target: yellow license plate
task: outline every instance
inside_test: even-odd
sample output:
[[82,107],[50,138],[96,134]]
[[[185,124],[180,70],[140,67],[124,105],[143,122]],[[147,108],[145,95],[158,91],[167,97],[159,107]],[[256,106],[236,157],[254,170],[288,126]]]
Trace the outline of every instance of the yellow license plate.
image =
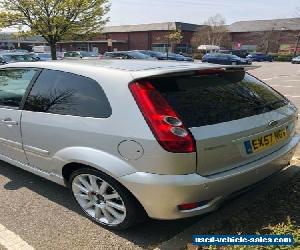
[[285,140],[288,136],[288,128],[283,128],[285,129],[281,129],[269,134],[255,139],[244,142],[244,144],[247,154],[249,154],[256,153],[256,152],[264,150],[274,145],[275,145],[281,141]]

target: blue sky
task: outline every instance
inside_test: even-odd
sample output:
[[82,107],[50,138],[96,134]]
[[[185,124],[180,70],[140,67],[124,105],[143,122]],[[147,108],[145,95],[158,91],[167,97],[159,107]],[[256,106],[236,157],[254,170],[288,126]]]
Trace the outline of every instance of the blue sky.
[[111,0],[112,6],[109,14],[110,18],[110,23],[107,25],[137,24],[170,21],[179,21],[200,24],[210,17],[218,13],[225,17],[228,24],[236,21],[245,20],[267,19],[280,18],[296,17],[296,8],[300,6],[300,0]]

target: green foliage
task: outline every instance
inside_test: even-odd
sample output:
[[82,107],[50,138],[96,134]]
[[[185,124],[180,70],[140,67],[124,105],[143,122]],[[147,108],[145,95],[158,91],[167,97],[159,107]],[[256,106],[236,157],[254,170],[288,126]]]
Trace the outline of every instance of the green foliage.
[[109,10],[108,0],[4,0],[0,2],[0,27],[25,26],[30,27],[30,34],[42,35],[52,48],[54,49],[57,42],[69,36],[80,34],[88,34],[96,31],[100,31],[108,19],[105,16]]
[[168,39],[169,39],[171,43],[175,43],[176,44],[180,43],[183,38],[183,37],[182,33],[180,29],[173,31],[168,34]]
[[275,54],[271,54],[274,61],[289,62],[292,60],[293,56],[293,55],[276,54]]
[[202,57],[205,55],[203,53],[197,52],[195,53],[193,53],[193,58],[197,60],[202,60]]

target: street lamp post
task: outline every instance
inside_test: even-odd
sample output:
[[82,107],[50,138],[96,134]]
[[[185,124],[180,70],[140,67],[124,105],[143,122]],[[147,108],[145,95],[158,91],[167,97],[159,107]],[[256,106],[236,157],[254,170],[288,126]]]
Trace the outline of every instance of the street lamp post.
[[167,52],[166,50],[167,56],[167,61],[169,58],[169,51],[170,37],[170,24],[168,21],[168,30],[167,45]]
[[297,37],[297,41],[295,47],[294,54],[294,58],[297,54],[298,48],[299,47],[300,37],[300,32]]

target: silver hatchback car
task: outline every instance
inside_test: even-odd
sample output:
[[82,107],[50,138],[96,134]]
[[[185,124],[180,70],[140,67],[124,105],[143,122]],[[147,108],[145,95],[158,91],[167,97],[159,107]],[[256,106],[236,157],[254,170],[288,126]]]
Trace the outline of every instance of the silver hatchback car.
[[141,221],[146,216],[157,219],[175,219],[199,215],[216,209],[223,200],[281,170],[289,164],[299,140],[296,134],[297,110],[285,97],[248,73],[249,66],[230,66],[168,62],[108,60],[96,61],[76,61],[17,63],[0,67],[0,159],[52,181],[69,187],[75,200],[86,215],[95,222],[113,229],[125,229]]

